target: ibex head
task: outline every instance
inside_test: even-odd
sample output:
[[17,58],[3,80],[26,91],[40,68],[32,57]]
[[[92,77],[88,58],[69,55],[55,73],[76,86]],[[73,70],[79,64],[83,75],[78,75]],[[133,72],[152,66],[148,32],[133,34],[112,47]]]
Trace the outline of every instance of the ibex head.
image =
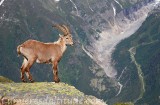
[[73,45],[73,42],[70,30],[69,29],[66,25],[62,25],[56,24],[52,26],[60,30],[63,34],[64,35],[60,35],[61,40],[63,40],[64,41],[66,45]]

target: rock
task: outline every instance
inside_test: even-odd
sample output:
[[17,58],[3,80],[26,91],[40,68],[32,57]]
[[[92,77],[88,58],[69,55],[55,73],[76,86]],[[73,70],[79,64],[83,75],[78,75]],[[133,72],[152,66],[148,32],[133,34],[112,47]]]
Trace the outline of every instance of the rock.
[[74,87],[64,83],[45,82],[29,83],[6,83],[2,82],[4,83],[0,83],[0,93],[1,101],[0,101],[2,105],[6,105],[6,104],[7,103],[11,103],[7,105],[65,105],[76,105],[107,105],[103,101],[93,96],[88,96],[78,90]]

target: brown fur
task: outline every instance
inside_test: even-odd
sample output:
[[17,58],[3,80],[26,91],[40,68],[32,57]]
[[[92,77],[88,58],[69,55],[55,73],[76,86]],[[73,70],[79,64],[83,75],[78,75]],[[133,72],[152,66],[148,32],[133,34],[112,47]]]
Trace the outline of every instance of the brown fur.
[[24,73],[26,73],[27,76],[30,81],[33,82],[32,77],[30,73],[30,69],[34,62],[41,63],[48,63],[53,65],[53,68],[54,80],[57,84],[60,80],[58,77],[58,63],[63,55],[67,47],[66,45],[69,44],[69,45],[73,45],[73,41],[70,32],[69,33],[68,28],[59,25],[58,25],[54,27],[56,27],[60,29],[64,34],[63,36],[61,35],[58,40],[58,41],[51,43],[44,43],[39,41],[33,40],[28,40],[22,44],[17,47],[17,52],[18,54],[23,56],[24,58],[24,60],[21,69],[21,78],[23,82],[26,82],[24,77]]

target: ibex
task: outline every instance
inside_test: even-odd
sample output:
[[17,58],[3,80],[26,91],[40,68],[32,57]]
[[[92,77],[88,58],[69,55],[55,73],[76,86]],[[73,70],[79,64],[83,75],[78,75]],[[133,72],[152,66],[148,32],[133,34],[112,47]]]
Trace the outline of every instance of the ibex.
[[58,63],[63,55],[67,47],[67,45],[73,45],[73,42],[71,34],[69,28],[65,25],[61,25],[57,24],[52,26],[58,29],[63,32],[63,35],[60,35],[58,41],[51,43],[44,43],[39,41],[33,40],[28,40],[22,44],[17,47],[17,52],[18,54],[23,56],[24,58],[22,65],[20,69],[21,73],[21,78],[22,82],[26,82],[24,75],[26,72],[26,75],[30,82],[34,82],[31,75],[30,70],[31,66],[35,63],[33,62],[41,63],[45,63],[52,64],[53,66],[53,72],[54,76],[53,80],[57,83],[61,81],[60,80],[58,76]]

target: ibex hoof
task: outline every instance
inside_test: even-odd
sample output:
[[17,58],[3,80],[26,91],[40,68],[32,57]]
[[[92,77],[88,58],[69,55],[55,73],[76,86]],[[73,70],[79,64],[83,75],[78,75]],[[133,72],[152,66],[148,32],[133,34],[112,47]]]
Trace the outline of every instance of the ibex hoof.
[[26,83],[27,81],[26,80],[22,80],[22,82]]
[[31,83],[34,83],[34,80],[30,80]]
[[60,81],[59,77],[58,79],[53,80],[55,81],[55,83],[59,83]]

